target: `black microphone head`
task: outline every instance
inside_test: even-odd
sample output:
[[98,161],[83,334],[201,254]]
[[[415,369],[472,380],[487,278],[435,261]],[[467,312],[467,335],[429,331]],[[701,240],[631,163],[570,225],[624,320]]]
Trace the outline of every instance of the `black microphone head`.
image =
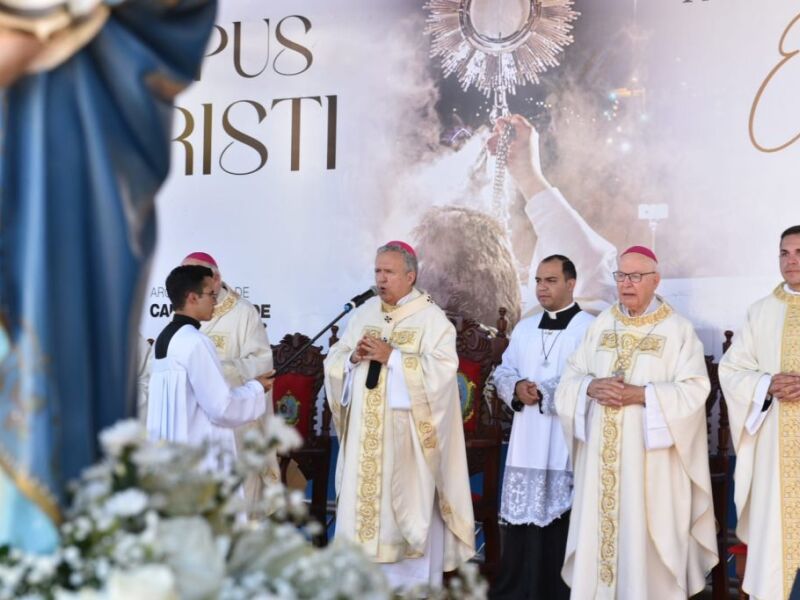
[[362,305],[367,299],[374,297],[377,293],[377,286],[372,286],[366,291],[352,298],[345,306],[345,310],[352,310],[352,309]]

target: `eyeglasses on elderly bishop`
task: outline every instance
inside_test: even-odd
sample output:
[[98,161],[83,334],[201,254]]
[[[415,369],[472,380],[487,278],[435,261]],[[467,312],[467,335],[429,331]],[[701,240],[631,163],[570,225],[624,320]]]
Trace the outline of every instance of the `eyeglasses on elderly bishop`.
[[639,283],[645,275],[655,274],[655,271],[641,273],[637,272],[631,273],[627,273],[620,271],[616,271],[612,273],[612,274],[615,281],[620,283],[625,281],[626,278],[630,280],[633,283]]

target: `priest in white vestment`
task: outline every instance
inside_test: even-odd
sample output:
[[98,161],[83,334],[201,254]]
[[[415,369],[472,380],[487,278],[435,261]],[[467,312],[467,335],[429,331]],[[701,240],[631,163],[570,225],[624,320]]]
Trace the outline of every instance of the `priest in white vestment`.
[[734,485],[737,516],[737,537],[748,545],[746,566],[742,589],[756,600],[782,600],[788,597],[800,565],[800,225],[786,229],[781,238],[779,260],[783,280],[770,295],[750,306],[745,324],[720,362],[719,377],[727,406],[736,458]]
[[536,271],[537,299],[545,311],[540,316],[523,319],[514,329],[501,363],[493,375],[498,395],[514,412],[501,495],[500,517],[506,523],[500,572],[490,591],[490,600],[568,600],[570,592],[560,575],[565,551],[573,493],[573,478],[567,445],[555,408],[555,391],[567,359],[579,345],[594,318],[581,310],[572,295],[577,279],[576,267],[566,256],[554,255],[543,260]]
[[340,442],[336,477],[337,505],[335,535],[356,542],[371,560],[381,564],[392,588],[441,584],[443,571],[451,571],[474,556],[474,523],[457,378],[456,330],[432,299],[414,287],[418,264],[412,247],[402,242],[390,242],[378,250],[375,265],[375,276],[379,297],[371,299],[353,313],[339,342],[332,347],[325,362],[325,389]]
[[[200,331],[208,336],[213,343],[223,368],[225,379],[229,386],[237,387],[261,373],[267,372],[273,368],[272,352],[265,328],[255,307],[223,281],[217,262],[212,256],[204,252],[194,252],[183,258],[182,265],[201,265],[209,268],[213,271],[214,287],[217,294],[216,304],[211,318],[201,323]],[[254,475],[248,477],[244,484],[245,497],[249,503],[255,502],[260,498],[264,485],[280,481],[280,471],[275,451],[269,455],[267,468],[260,476]],[[266,411],[259,421],[237,428],[235,432],[237,447],[241,450],[246,431],[253,427],[264,427],[266,422],[274,413],[272,394],[270,390],[266,395]]]
[[656,256],[648,249],[637,245],[622,253],[615,276],[620,300],[596,318],[576,352],[569,359],[556,393],[556,406],[573,458],[575,494],[562,576],[571,588],[572,599],[684,600],[704,589],[706,576],[718,560],[708,460],[705,402],[710,388],[701,344],[690,323],[654,293],[660,280]]
[[[195,265],[174,268],[166,280],[167,292],[175,309],[173,319],[159,335],[154,344],[148,395],[147,430],[151,439],[161,439],[197,445],[209,441],[229,459],[237,455],[233,429],[261,417],[265,410],[265,393],[271,388],[272,382],[267,373],[260,374],[238,387],[230,387],[225,380],[220,362],[211,340],[199,330],[200,322],[211,318],[216,300],[213,275],[210,269]],[[218,468],[215,451],[207,456],[204,466],[211,469]]]

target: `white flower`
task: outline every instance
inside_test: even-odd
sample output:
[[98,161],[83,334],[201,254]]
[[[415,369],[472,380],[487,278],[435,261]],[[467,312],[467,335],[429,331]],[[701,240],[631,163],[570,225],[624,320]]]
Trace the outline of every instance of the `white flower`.
[[55,600],[106,600],[106,595],[92,588],[84,588],[74,592],[59,588],[55,590]]
[[219,593],[225,573],[225,559],[219,552],[210,527],[207,521],[200,517],[179,517],[160,521],[158,539],[161,551],[165,556],[165,561],[172,569],[176,577],[177,586],[181,598],[187,600],[197,600],[217,597]]
[[104,557],[100,557],[95,564],[95,575],[99,580],[103,581],[107,578],[110,571],[110,564],[108,559]]
[[106,481],[91,481],[80,488],[79,494],[82,500],[86,501],[88,503],[100,499],[109,493],[110,489],[109,483]]
[[36,556],[31,558],[31,569],[28,575],[28,578],[32,584],[37,584],[43,582],[54,575],[57,564],[57,559],[55,555],[47,555],[45,556]]
[[80,551],[77,547],[73,546],[69,546],[63,549],[62,556],[66,562],[72,565],[78,564],[81,560],[81,555]]
[[148,495],[136,488],[131,488],[115,494],[108,499],[105,504],[105,510],[111,515],[124,518],[135,516],[143,512],[147,508],[148,502]]
[[283,418],[279,416],[271,416],[267,422],[267,437],[271,445],[275,446],[277,452],[285,454],[302,446],[302,438],[295,428],[286,424]]
[[138,465],[145,468],[168,467],[178,456],[178,449],[165,443],[151,443],[137,449],[132,456],[133,461]]
[[107,594],[108,600],[178,600],[179,596],[175,576],[169,568],[163,565],[148,564],[129,571],[122,571],[116,570],[111,573],[107,585]]
[[146,433],[143,427],[139,421],[134,419],[129,419],[118,422],[109,428],[102,431],[99,436],[101,445],[106,453],[115,457],[119,456],[124,448],[130,446],[137,446],[146,440]]
[[24,575],[24,567],[16,566],[14,567],[0,566],[0,582],[2,582],[2,588],[9,590],[14,590],[22,580]]
[[[110,465],[104,461],[90,466],[84,469],[81,476],[83,481],[96,480],[106,480],[110,478],[111,474]],[[76,486],[80,489],[80,482],[75,482]]]

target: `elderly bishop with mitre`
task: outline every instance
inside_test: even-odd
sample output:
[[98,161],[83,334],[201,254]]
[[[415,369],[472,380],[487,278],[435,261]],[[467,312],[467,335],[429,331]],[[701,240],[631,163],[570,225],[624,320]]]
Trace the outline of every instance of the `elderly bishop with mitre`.
[[575,494],[562,576],[570,587],[572,599],[684,600],[704,588],[706,575],[718,561],[707,449],[705,403],[710,388],[701,344],[690,323],[654,293],[660,281],[656,256],[650,249],[635,245],[621,254],[615,276],[620,301],[600,314],[588,330],[583,342],[568,361],[556,394],[556,403],[573,461]]

